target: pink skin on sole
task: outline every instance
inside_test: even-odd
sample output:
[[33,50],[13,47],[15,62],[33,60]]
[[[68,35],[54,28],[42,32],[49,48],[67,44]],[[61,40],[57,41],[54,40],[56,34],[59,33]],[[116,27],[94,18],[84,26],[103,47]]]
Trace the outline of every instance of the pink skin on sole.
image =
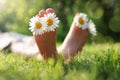
[[[40,53],[46,61],[47,60],[50,58],[52,58],[56,59],[57,57],[56,41],[56,29],[55,31],[45,32],[43,33],[45,34],[39,35],[34,35],[35,40],[38,47]],[[46,12],[43,10],[40,11],[38,15],[40,16],[38,17],[44,17],[44,14],[53,13],[54,13],[54,10],[52,8],[48,8],[46,11]]]
[[74,22],[74,20],[68,34],[65,39],[63,43],[58,49],[58,53],[62,53],[64,56],[66,61],[67,60],[71,59],[76,55],[77,55],[79,51],[81,51],[83,47],[86,42],[86,41],[88,38],[88,30],[83,30],[77,26],[76,25]]
[[46,32],[42,35],[34,35],[35,39],[36,42],[40,52],[44,59],[47,60],[50,58],[55,58],[55,60],[57,56],[56,43],[56,31],[52,32]]

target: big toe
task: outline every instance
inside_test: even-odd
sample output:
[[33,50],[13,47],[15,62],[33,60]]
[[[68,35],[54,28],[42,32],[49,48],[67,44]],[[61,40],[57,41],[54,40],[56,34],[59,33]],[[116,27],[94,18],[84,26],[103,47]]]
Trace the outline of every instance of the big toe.
[[41,17],[39,18],[44,17],[45,11],[44,10],[40,10],[38,16]]
[[46,11],[47,15],[49,13],[55,13],[54,9],[50,8],[46,9]]

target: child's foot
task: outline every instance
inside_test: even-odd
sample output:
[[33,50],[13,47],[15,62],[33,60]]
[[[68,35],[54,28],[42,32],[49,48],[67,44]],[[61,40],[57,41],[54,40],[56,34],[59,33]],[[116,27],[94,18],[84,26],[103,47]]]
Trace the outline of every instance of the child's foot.
[[86,41],[88,38],[88,30],[92,31],[90,32],[94,34],[96,33],[96,31],[94,27],[95,25],[90,21],[88,22],[87,16],[84,14],[82,13],[78,14],[80,13],[76,14],[76,15],[72,24],[69,32],[62,45],[62,47],[61,45],[58,49],[58,53],[63,53],[64,56],[66,60],[68,60],[72,58],[76,55],[81,51],[83,47],[86,42]]
[[[37,19],[34,19],[34,17],[32,18],[30,24],[31,28],[30,28],[33,33],[35,40],[41,54],[45,60],[49,60],[47,59],[52,58],[56,59],[57,57],[56,41],[56,29],[58,26],[59,21],[55,14],[55,12],[52,8],[48,8],[46,11],[42,10],[41,10],[37,16],[39,19],[35,20]],[[32,20],[34,21],[36,22],[32,22]]]

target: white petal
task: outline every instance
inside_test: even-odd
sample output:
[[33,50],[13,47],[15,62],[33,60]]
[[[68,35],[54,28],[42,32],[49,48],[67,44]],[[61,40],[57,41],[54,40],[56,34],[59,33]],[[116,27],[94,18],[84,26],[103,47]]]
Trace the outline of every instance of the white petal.
[[[43,28],[47,27],[47,25],[44,21],[43,18],[38,18],[40,17],[36,16],[32,18],[31,17],[29,24],[30,28],[28,29],[32,30],[30,31],[34,33],[32,34],[38,35],[39,34],[40,35],[44,33],[44,29]],[[40,29],[36,29],[35,24],[36,22],[40,22],[42,25]]]
[[97,31],[96,32],[95,24],[90,20],[89,22],[88,29],[91,34],[96,35]]
[[47,14],[44,18],[45,22],[46,21],[50,18],[53,20],[53,24],[51,26],[47,26],[46,30],[47,32],[51,31],[55,31],[55,30],[58,26],[59,21],[58,18],[59,17],[55,17],[57,16],[53,13],[51,13]]

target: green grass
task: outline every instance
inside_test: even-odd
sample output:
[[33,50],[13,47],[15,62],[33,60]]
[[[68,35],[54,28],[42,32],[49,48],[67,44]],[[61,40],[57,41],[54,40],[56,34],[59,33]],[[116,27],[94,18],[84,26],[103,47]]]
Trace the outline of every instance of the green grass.
[[98,44],[86,45],[83,49],[82,53],[80,54],[71,61],[72,62],[67,63],[63,63],[62,58],[58,59],[58,60],[54,65],[54,61],[52,60],[51,59],[48,63],[44,62],[39,62],[33,59],[31,59],[27,61],[23,57],[13,54],[7,54],[7,52],[1,52],[0,55],[0,80],[120,80],[120,43],[115,43],[117,44],[110,43],[112,44]]

